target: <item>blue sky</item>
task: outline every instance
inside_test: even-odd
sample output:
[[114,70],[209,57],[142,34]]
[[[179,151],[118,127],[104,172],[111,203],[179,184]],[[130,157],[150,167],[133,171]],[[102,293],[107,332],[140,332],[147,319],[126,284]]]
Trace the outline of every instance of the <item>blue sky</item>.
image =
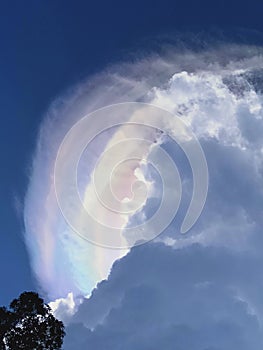
[[[157,36],[188,31],[198,33],[203,30],[223,32],[222,39],[228,41],[235,27],[235,41],[253,41],[258,42],[260,35],[253,30],[263,31],[262,17],[263,9],[263,1],[161,1],[154,3],[150,1],[116,2],[60,1],[24,1],[2,2],[0,10],[0,32],[1,40],[0,69],[0,104],[2,108],[1,117],[2,123],[0,140],[2,153],[1,186],[1,224],[0,247],[0,269],[1,281],[0,304],[6,304],[24,290],[37,290],[37,284],[31,271],[28,254],[23,240],[23,199],[27,188],[32,156],[36,145],[39,126],[51,102],[71,86],[77,84],[90,75],[100,71],[110,64],[125,60],[129,57],[137,58],[134,52],[140,53],[141,46],[146,52],[152,50],[151,44]],[[241,115],[240,127],[250,140],[256,137],[246,126],[246,122]],[[127,311],[132,306],[134,295],[140,291],[127,291]],[[120,318],[114,314],[109,317],[108,324],[119,324]],[[214,173],[214,186],[220,191],[224,186]],[[212,148],[221,160],[221,150],[215,145],[207,148],[208,154]],[[211,193],[213,199],[223,205],[226,199],[217,197],[216,191]],[[251,188],[251,203],[257,203],[255,194],[256,190]],[[89,340],[96,345],[98,340],[88,334]],[[218,296],[219,305],[223,299],[225,291]],[[223,165],[231,163],[225,155]],[[254,338],[258,335],[256,330],[250,332]],[[207,332],[205,321],[201,331]],[[152,281],[149,288],[157,288]],[[229,200],[235,203],[236,199],[230,196]],[[240,166],[237,159],[236,170]],[[249,179],[243,183],[252,183]],[[201,220],[199,227],[205,224]],[[255,125],[253,129],[261,130]],[[108,330],[97,330],[102,333]],[[142,295],[148,291],[142,290]],[[136,252],[132,252],[131,259]],[[249,261],[252,267],[254,262]]]

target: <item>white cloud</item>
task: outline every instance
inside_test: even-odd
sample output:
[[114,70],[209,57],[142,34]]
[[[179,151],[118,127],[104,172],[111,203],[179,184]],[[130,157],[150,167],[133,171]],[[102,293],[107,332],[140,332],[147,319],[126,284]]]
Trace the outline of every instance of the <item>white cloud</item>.
[[56,299],[56,300],[49,303],[49,307],[50,306],[55,317],[62,321],[66,324],[69,319],[73,316],[77,309],[77,306],[81,305],[82,299],[76,300],[78,301],[74,300],[74,298],[73,293],[69,293],[67,297],[66,298],[62,298]]
[[[179,229],[191,197],[192,187],[191,169],[180,149],[165,137],[163,147],[170,152],[183,178],[183,199],[178,214],[173,222],[155,242],[132,250],[129,254],[119,261],[115,262],[108,280],[99,283],[90,297],[77,308],[71,293],[65,300],[59,300],[52,304],[56,315],[68,323],[65,349],[82,349],[87,346],[93,349],[159,349],[190,348],[194,350],[231,349],[257,350],[262,348],[263,342],[262,330],[263,314],[261,265],[263,261],[262,252],[263,165],[262,160],[263,136],[262,87],[256,78],[263,69],[262,48],[227,45],[197,53],[186,51],[180,54],[171,50],[162,57],[154,56],[135,63],[116,66],[81,85],[53,105],[42,127],[25,209],[26,237],[32,258],[32,265],[43,288],[54,298],[66,295],[70,292],[85,295],[107,276],[113,262],[123,254],[91,246],[74,235],[61,221],[52,192],[50,176],[57,148],[67,129],[86,113],[104,105],[126,101],[144,101],[155,104],[180,115],[191,127],[201,142],[208,162],[210,181],[207,202],[203,212],[197,223],[186,236],[179,235]],[[142,212],[132,219],[139,222],[151,214],[158,196],[155,191]],[[174,124],[172,119],[168,129],[173,130]]]

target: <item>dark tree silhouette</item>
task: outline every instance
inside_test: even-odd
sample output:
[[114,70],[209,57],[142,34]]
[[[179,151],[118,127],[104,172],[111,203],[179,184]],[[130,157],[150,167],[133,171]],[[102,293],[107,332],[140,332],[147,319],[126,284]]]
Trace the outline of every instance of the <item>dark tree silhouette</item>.
[[51,313],[51,309],[37,293],[31,292],[25,292],[20,295],[18,299],[14,299],[10,304],[10,308],[0,307],[0,350],[17,350],[21,349],[26,350],[56,350],[61,349],[65,333],[63,323],[55,318]]

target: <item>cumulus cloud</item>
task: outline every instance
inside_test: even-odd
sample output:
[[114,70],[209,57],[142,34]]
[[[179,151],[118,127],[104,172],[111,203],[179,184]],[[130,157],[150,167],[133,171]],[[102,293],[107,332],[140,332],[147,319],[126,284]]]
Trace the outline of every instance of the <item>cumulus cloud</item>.
[[[159,55],[152,55],[134,63],[118,65],[81,84],[53,104],[42,126],[25,207],[26,240],[31,254],[32,266],[42,287],[51,299],[61,298],[52,304],[54,312],[67,323],[66,350],[86,348],[97,349],[188,349],[204,350],[235,349],[261,349],[263,344],[263,308],[262,295],[263,281],[260,270],[262,262],[262,220],[263,190],[262,182],[263,166],[262,161],[263,143],[262,74],[263,68],[262,49],[258,47],[229,44],[194,51],[169,48]],[[209,170],[209,190],[205,208],[196,225],[185,235],[180,235],[180,227],[188,207],[193,189],[193,179],[190,165],[182,150],[167,136],[162,136],[160,146],[168,152],[176,164],[182,177],[183,195],[179,211],[169,227],[153,242],[129,251],[116,251],[94,246],[78,237],[65,223],[59,212],[54,194],[52,172],[58,147],[68,129],[85,114],[105,105],[126,101],[138,101],[151,103],[180,116],[191,128],[200,141],[206,156]],[[158,202],[161,178],[148,168],[144,175],[152,185],[151,195],[143,209],[130,218],[129,224],[140,223],[150,216]],[[99,148],[97,144],[89,153],[90,164],[95,162]],[[80,304],[73,296],[84,295],[92,294]],[[176,131],[172,118],[167,128],[171,134]]]
[[66,324],[68,320],[70,320],[74,314],[77,310],[78,306],[82,303],[83,299],[84,298],[74,298],[72,291],[71,293],[69,293],[67,297],[63,298],[56,299],[56,300],[49,303],[49,305],[55,317],[61,320]]
[[[161,244],[150,244],[135,248],[124,258],[115,264],[108,281],[102,282],[93,293],[90,299],[85,301],[74,316],[67,330],[68,334],[65,343],[65,349],[73,349],[72,341],[74,338],[74,349],[80,349],[88,346],[93,349],[159,349],[160,345],[166,349],[183,348],[200,349],[261,349],[263,340],[262,333],[262,307],[261,294],[263,279],[258,273],[258,265],[262,263],[262,258],[255,258],[246,254],[234,253],[224,248],[217,248],[205,247],[196,244],[176,250]],[[81,325],[80,329],[82,336],[76,339],[74,335],[77,325]]]

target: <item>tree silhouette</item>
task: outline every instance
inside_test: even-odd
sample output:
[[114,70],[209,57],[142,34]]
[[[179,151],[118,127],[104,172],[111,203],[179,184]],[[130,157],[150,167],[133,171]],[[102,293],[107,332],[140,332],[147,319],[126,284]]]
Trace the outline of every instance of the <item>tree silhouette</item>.
[[65,333],[63,323],[55,318],[51,313],[51,309],[37,293],[31,292],[25,292],[20,295],[18,299],[14,299],[10,304],[10,308],[0,307],[0,350],[17,350],[21,349],[26,350],[56,350],[61,349]]

